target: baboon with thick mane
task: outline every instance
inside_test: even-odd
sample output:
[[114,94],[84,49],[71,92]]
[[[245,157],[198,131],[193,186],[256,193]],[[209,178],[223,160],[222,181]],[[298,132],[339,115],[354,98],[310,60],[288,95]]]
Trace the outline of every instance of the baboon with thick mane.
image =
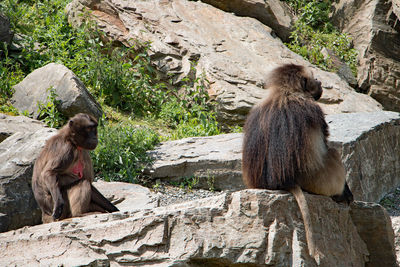
[[119,210],[103,196],[92,184],[94,175],[92,163],[90,158],[89,151],[95,149],[98,143],[97,132],[97,120],[93,117],[87,114],[79,113],[69,120],[67,124],[55,135],[49,139],[35,162],[32,179],[32,187],[35,199],[42,211],[42,222],[45,223],[72,217],[81,216],[86,213],[95,212],[113,212]]
[[321,109],[315,101],[321,97],[322,93],[321,82],[313,78],[312,73],[305,67],[293,64],[286,64],[274,69],[271,73],[269,79],[270,96],[261,103],[253,108],[248,115],[244,128],[242,168],[244,183],[250,188],[260,188],[274,190],[287,190],[293,193],[298,203],[303,217],[310,256],[317,258],[321,256],[315,245],[312,231],[309,211],[302,189],[308,192],[332,197],[337,201],[352,201],[353,197],[348,187],[345,179],[346,175],[340,156],[336,149],[328,147],[327,140],[329,134],[328,127]]

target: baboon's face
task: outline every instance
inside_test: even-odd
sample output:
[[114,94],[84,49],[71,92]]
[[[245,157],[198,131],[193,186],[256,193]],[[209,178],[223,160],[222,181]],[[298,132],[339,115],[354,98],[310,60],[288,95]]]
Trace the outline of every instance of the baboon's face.
[[83,149],[91,150],[95,149],[98,143],[97,128],[98,124],[96,119],[89,115],[80,113],[73,117],[69,122],[69,126],[73,139],[74,143],[80,147],[85,148]]
[[322,89],[321,82],[318,80],[313,78],[313,76],[309,75],[311,76],[304,76],[302,79],[302,87],[304,91],[304,92],[308,93],[316,100],[317,100],[321,97],[322,93]]

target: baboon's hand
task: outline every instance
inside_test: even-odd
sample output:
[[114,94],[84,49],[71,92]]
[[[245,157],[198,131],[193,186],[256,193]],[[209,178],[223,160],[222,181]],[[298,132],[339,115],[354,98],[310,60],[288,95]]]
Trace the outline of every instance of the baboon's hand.
[[62,214],[64,206],[64,202],[60,202],[56,204],[54,209],[53,212],[52,216],[55,220],[60,218]]

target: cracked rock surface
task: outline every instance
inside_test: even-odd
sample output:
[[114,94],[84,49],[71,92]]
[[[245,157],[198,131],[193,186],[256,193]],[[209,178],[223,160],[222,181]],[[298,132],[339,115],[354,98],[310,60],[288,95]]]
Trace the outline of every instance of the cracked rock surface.
[[[232,193],[225,193],[214,197],[163,207],[130,212],[94,215],[16,230],[0,234],[0,265],[5,266],[15,265],[22,266],[34,265],[51,266],[57,265],[72,266],[121,266],[125,265],[186,266],[226,265],[238,263],[248,266],[270,265],[277,266],[317,266],[314,260],[309,256],[306,248],[304,228],[299,210],[294,199],[290,194],[261,190],[245,190]],[[365,266],[366,260],[390,264],[394,261],[393,233],[388,215],[380,205],[355,203],[350,206],[336,204],[330,198],[306,194],[310,206],[317,243],[324,256],[321,261],[322,266]],[[372,225],[379,236],[367,238],[362,230]]]

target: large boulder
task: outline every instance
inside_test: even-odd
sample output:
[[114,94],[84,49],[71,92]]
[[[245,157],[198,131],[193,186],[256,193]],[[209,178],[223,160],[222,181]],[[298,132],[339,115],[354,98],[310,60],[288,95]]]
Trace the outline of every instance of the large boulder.
[[[137,265],[182,266],[229,266],[237,263],[243,266],[317,266],[316,262],[308,254],[302,218],[296,202],[290,194],[260,190],[245,190],[214,197],[155,209],[132,212],[95,215],[27,228],[0,234],[0,265],[32,265],[101,266]],[[395,266],[395,256],[393,242],[393,231],[390,227],[390,220],[383,208],[378,205],[363,203],[355,203],[349,207],[337,204],[327,197],[306,194],[310,209],[318,248],[324,255],[319,266],[378,266],[367,263],[386,263],[382,266]],[[372,224],[377,234],[373,241],[364,235]]]
[[400,111],[400,57],[398,52],[400,40],[400,26],[399,22],[400,10],[400,1],[387,1],[379,0],[375,1],[357,0],[340,0],[333,3],[332,21],[340,30],[348,33],[353,40],[354,46],[359,52],[358,83],[362,90],[366,92],[381,103],[386,110]]
[[11,100],[14,107],[15,107],[21,112],[27,111],[33,118],[38,118],[38,102],[43,103],[41,104],[47,103],[50,93],[49,89],[53,88],[57,95],[56,99],[61,101],[57,109],[68,118],[73,116],[76,114],[81,112],[90,114],[98,118],[103,114],[100,106],[75,74],[63,65],[54,63],[50,63],[43,67],[35,70],[31,73],[21,82],[14,86],[15,92]]
[[[392,191],[400,185],[400,113],[390,112],[376,112],[374,113],[362,113],[334,114],[325,116],[330,128],[330,143],[341,151],[342,159],[347,171],[347,180],[356,200],[377,202],[386,194]],[[199,187],[208,188],[211,181],[217,190],[244,189],[241,172],[241,164],[242,134],[228,134],[219,136],[187,138],[182,140],[163,142],[154,150],[148,153],[155,159],[152,168],[147,170],[147,174],[154,179],[176,180],[192,176],[200,178]]]
[[41,123],[22,116],[17,117],[7,116],[0,113],[0,132],[2,137],[0,141],[0,232],[19,228],[28,225],[34,225],[40,223],[41,219],[41,213],[33,196],[31,185],[31,180],[33,168],[33,164],[46,140],[52,136],[56,131],[46,127]]
[[[325,91],[320,102],[326,113],[369,111],[381,110],[381,105],[368,96],[357,93],[344,81],[338,75],[320,70],[287,48],[280,39],[271,34],[272,29],[257,20],[247,17],[239,17],[204,3],[196,1],[178,0],[165,1],[151,0],[128,1],[120,0],[105,1],[95,0],[74,0],[66,8],[69,22],[76,27],[89,17],[95,21],[106,38],[129,47],[137,47],[138,43],[152,43],[148,51],[153,65],[167,78],[177,84],[183,77],[204,76],[209,82],[209,93],[217,100],[217,119],[224,124],[233,125],[242,124],[250,108],[266,95],[267,74],[275,67],[283,63],[296,63],[310,67],[317,78],[322,81]],[[87,17],[81,14],[89,10]],[[195,74],[192,65],[196,68]]]
[[392,192],[400,185],[400,113],[390,112],[379,112],[375,113],[333,114],[326,117],[329,124],[331,132],[330,139],[331,143],[341,149],[342,159],[347,171],[347,180],[355,198],[359,200],[377,202],[383,198],[386,194]]

